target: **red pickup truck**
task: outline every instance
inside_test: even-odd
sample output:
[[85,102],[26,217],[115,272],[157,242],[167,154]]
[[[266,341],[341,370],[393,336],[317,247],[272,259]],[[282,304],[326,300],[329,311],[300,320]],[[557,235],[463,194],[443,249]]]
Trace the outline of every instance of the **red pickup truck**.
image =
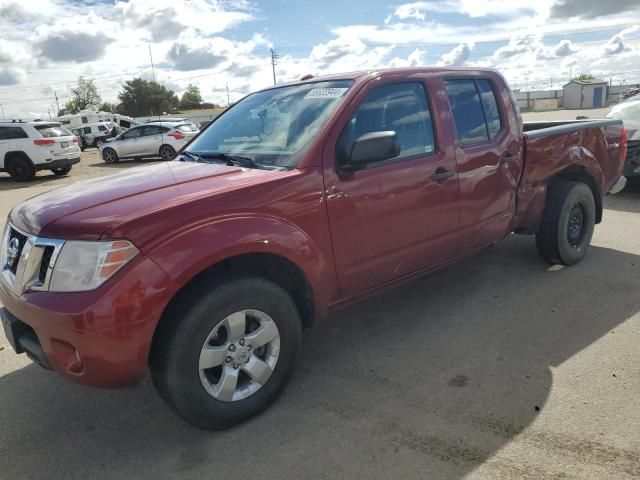
[[303,329],[342,305],[457,261],[487,247],[513,232],[536,235],[537,249],[547,261],[570,265],[583,259],[603,210],[603,195],[622,189],[627,132],[619,120],[523,125],[516,102],[503,77],[493,70],[417,68],[334,75],[286,84],[251,94],[222,114],[170,161],[64,187],[15,206],[8,219],[1,250],[0,296],[4,329],[15,351],[75,382],[102,387],[117,387],[141,380],[148,369],[160,394],[178,414],[197,427],[211,429],[227,428],[263,410],[279,394],[296,363]]

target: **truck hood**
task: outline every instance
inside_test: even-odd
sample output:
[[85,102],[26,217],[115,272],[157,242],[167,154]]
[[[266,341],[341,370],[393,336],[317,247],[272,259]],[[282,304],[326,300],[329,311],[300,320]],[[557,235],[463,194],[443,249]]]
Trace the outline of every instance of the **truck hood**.
[[123,222],[152,211],[197,199],[236,189],[291,173],[286,171],[272,171],[213,164],[172,161],[148,166],[130,168],[123,172],[80,182],[44,193],[21,203],[12,210],[10,218],[11,223],[26,232],[43,237],[84,240],[97,239],[107,230],[112,230]]

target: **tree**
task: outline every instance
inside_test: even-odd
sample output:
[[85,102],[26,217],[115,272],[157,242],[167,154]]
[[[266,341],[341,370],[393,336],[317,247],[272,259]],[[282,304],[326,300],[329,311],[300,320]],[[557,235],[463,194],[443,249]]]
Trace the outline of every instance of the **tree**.
[[100,105],[99,109],[100,111],[111,112],[113,112],[112,113],[117,111],[117,105],[114,103],[108,102],[104,102]]
[[140,116],[147,116],[158,115],[164,113],[174,113],[179,104],[178,98],[173,91],[169,91],[165,87],[158,83],[153,81],[148,81],[141,78],[135,78],[132,80],[126,81],[118,95],[120,102],[117,108],[118,112],[124,114],[135,117]]
[[96,108],[101,102],[101,98],[92,79],[86,79],[83,77],[79,77],[77,86],[71,89],[72,98],[66,102],[64,106],[57,115],[74,114],[89,107],[93,107]]
[[180,108],[185,109],[194,109],[199,108],[203,101],[200,91],[199,87],[196,85],[189,84],[186,90],[182,96],[180,103]]
[[576,77],[573,79],[579,81],[590,80],[594,79],[593,75],[589,74],[581,74]]

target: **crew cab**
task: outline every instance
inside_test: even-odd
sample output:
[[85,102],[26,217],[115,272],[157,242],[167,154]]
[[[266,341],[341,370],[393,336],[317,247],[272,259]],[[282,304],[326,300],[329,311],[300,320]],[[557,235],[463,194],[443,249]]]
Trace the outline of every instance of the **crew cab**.
[[302,331],[340,306],[473,255],[513,232],[535,235],[538,251],[548,262],[571,265],[585,258],[595,226],[603,217],[603,195],[621,190],[627,134],[620,120],[523,125],[518,107],[501,74],[489,69],[409,68],[326,76],[273,87],[250,95],[228,109],[178,153],[175,160],[71,185],[33,198],[16,206],[9,215],[1,251],[0,296],[4,329],[13,348],[74,382],[101,387],[118,387],[141,381],[148,369],[160,395],[182,418],[202,429],[227,428],[262,411],[279,395],[297,361]]
[[27,122],[15,121],[0,121],[0,171],[8,172],[15,181],[28,181],[34,178],[38,170],[50,170],[56,175],[66,175],[71,171],[73,164],[80,162],[80,149],[78,145],[78,138],[65,128],[58,122],[47,122],[39,121]]

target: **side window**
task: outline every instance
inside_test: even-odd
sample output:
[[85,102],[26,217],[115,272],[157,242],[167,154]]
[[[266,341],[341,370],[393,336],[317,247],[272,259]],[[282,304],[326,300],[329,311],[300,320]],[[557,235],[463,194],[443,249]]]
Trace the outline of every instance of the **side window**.
[[485,79],[478,79],[476,82],[480,94],[485,115],[488,128],[489,138],[492,139],[498,134],[502,127],[500,113],[493,88],[490,81]]
[[28,136],[24,130],[20,127],[0,127],[0,140],[5,140],[18,139],[27,138]]
[[91,132],[91,127],[84,127],[83,130],[84,134],[90,134]]
[[82,116],[81,118],[81,122],[84,124],[88,123],[88,118],[86,116]]
[[124,139],[130,139],[140,137],[142,132],[141,133],[142,128],[135,128],[126,132],[122,137]]
[[99,131],[107,131],[107,127],[103,125],[99,125],[98,128]]
[[432,119],[423,84],[414,82],[387,85],[377,88],[367,95],[346,126],[342,134],[340,142],[350,151],[356,139],[365,134],[372,132],[394,130],[397,135],[397,140],[400,146],[400,153],[394,160],[421,154],[431,154],[435,149],[434,133]]
[[489,138],[482,105],[474,80],[446,80],[444,83],[456,126],[457,134],[459,142],[462,147],[468,146],[479,143],[488,142]]
[[165,131],[163,127],[157,126],[146,126],[142,128],[144,128],[144,133],[143,131],[142,136],[146,136],[159,135]]
[[120,120],[120,126],[124,127],[125,128],[129,128],[131,127],[131,123],[127,121],[124,120]]

